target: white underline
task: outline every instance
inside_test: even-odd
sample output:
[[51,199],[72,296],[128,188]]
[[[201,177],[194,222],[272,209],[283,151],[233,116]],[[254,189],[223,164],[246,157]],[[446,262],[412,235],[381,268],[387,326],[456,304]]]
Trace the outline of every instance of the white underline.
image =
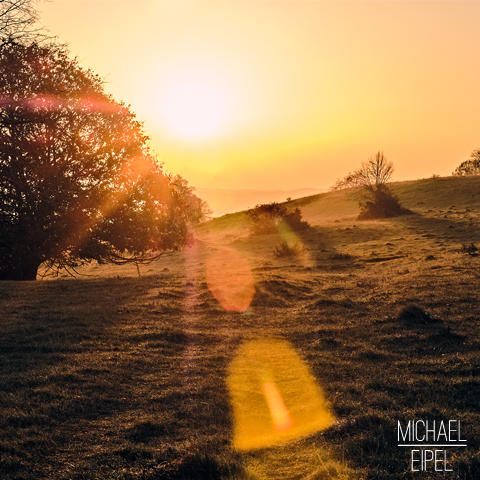
[[465,447],[467,446],[466,442],[465,444],[400,444],[396,446],[403,447]]

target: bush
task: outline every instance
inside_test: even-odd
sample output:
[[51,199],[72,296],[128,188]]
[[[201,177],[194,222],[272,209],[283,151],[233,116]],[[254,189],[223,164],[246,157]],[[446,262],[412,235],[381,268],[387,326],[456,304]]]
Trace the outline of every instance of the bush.
[[292,211],[287,211],[286,207],[275,202],[268,204],[262,204],[258,205],[254,208],[247,211],[247,215],[250,225],[251,234],[258,235],[277,233],[279,229],[283,229],[295,231],[307,229],[310,226],[308,222],[302,220],[302,214],[300,209],[296,208]]
[[442,321],[432,317],[424,310],[420,307],[412,304],[410,304],[403,307],[399,313],[397,319],[407,324],[415,325],[422,324],[427,324],[438,323]]
[[278,258],[285,257],[297,257],[306,254],[308,250],[305,245],[299,242],[295,242],[291,247],[287,241],[282,241],[275,247],[274,253]]
[[459,253],[466,253],[472,256],[477,256],[479,248],[473,243],[469,244],[471,245],[462,245],[462,247],[459,251]]
[[283,218],[287,211],[285,207],[275,202],[268,204],[260,204],[246,212],[250,223],[250,227],[252,235],[258,235],[276,233],[277,231],[277,225],[280,219]]
[[412,213],[411,211],[401,206],[399,199],[391,192],[389,188],[384,185],[378,185],[374,186],[369,186],[365,187],[362,200],[358,203],[361,211],[358,217],[359,220],[363,220],[372,219],[393,217]]
[[283,225],[289,229],[293,231],[299,231],[304,230],[310,227],[310,224],[306,221],[302,220],[302,215],[301,210],[297,207],[293,211],[286,213],[280,221],[280,225],[284,224]]

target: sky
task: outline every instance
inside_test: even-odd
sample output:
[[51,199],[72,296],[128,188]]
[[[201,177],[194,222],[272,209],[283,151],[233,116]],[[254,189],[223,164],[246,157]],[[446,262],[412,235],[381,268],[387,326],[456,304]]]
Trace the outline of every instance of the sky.
[[410,180],[429,177],[433,174],[448,175],[480,145],[480,36],[478,32],[480,1],[414,1],[190,0],[53,0],[39,5],[41,23],[61,42],[68,44],[72,55],[106,79],[106,91],[131,106],[150,137],[151,146],[168,171],[181,175],[197,188],[264,189],[326,188],[381,150],[396,168],[393,180]]

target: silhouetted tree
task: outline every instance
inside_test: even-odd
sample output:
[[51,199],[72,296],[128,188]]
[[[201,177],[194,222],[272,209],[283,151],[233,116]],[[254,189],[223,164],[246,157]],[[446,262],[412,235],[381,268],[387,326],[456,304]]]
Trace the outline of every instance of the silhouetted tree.
[[76,60],[71,60],[65,47],[57,45],[20,44],[10,41],[0,45],[0,193],[0,280],[35,280],[39,266],[43,264],[53,273],[62,268],[73,269],[93,260],[103,263],[146,263],[187,244],[191,239],[191,226],[203,218],[204,206],[183,179],[165,174],[161,165],[149,151],[141,125],[125,104],[117,102],[104,92],[102,79],[89,70],[82,69]]
[[398,199],[391,191],[387,185],[395,169],[392,162],[387,160],[382,151],[378,151],[375,156],[362,163],[359,169],[350,173],[342,179],[338,180],[331,189],[335,190],[357,186],[363,187],[361,193],[359,204],[361,211],[357,219],[368,219],[392,217],[412,212],[402,207]]
[[19,40],[20,38],[24,40],[31,40],[39,34],[40,29],[34,27],[38,19],[38,14],[34,7],[38,0],[0,0],[0,41],[11,40]]
[[338,179],[335,184],[331,187],[331,190],[337,190],[346,188],[362,186],[383,185],[387,183],[393,174],[395,169],[392,162],[387,160],[382,151],[378,151],[375,156],[362,163],[360,168],[350,173],[341,179]]
[[455,170],[452,174],[460,176],[465,175],[480,175],[480,149],[476,149],[471,152],[471,158],[461,163]]
[[399,200],[388,187],[387,183],[390,179],[394,171],[393,163],[387,160],[383,153],[379,151],[374,157],[363,163],[360,170],[363,181],[363,188],[359,204],[361,212],[358,217],[359,220],[364,219],[387,218],[407,214],[412,212],[401,205]]
[[341,189],[357,187],[365,185],[362,178],[360,169],[354,171],[349,173],[344,177],[336,180],[336,182],[330,188],[331,191],[341,190]]
[[171,176],[171,185],[180,197],[184,199],[185,204],[188,209],[190,221],[193,223],[199,223],[212,217],[213,212],[206,201],[196,196],[195,192],[195,188],[189,185],[187,180],[179,175]]

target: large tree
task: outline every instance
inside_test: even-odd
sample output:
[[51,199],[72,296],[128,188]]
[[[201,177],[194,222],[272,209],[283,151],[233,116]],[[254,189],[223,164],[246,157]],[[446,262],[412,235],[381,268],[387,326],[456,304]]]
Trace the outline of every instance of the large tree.
[[76,60],[72,60],[64,46],[56,45],[23,44],[9,41],[0,45],[0,193],[0,280],[34,280],[41,264],[54,273],[62,268],[73,268],[93,260],[103,263],[150,262],[166,252],[173,251],[190,242],[192,225],[202,219],[205,204],[195,196],[184,180],[164,173],[161,165],[150,152],[142,126],[125,104],[117,102],[104,92],[102,79],[89,70],[82,69]]
[[471,158],[463,162],[457,167],[453,173],[453,175],[463,176],[466,175],[480,175],[480,149],[476,149],[471,152]]
[[23,40],[32,39],[39,36],[41,29],[35,26],[38,19],[38,13],[34,7],[38,0],[0,0],[0,40],[4,40],[8,39],[13,40],[22,38]]

